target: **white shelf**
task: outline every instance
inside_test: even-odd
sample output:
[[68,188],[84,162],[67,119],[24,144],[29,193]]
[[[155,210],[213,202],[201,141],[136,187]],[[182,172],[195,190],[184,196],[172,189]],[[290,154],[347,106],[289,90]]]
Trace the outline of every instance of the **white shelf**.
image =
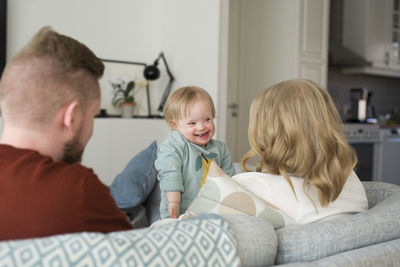
[[82,164],[93,169],[105,185],[110,185],[117,174],[121,172],[128,162],[137,154],[148,146],[155,140],[158,145],[163,141],[171,130],[164,119],[132,119],[110,118],[95,118],[94,129],[93,135],[86,148],[83,157]]

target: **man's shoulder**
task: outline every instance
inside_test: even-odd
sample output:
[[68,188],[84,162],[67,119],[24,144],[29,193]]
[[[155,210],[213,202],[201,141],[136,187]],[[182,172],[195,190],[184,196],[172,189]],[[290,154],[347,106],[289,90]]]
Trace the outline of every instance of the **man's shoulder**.
[[8,158],[12,158],[14,156],[20,157],[20,155],[27,154],[38,154],[36,151],[28,149],[22,148],[18,148],[14,146],[7,144],[0,144],[0,157],[2,157],[6,159]]
[[93,169],[87,167],[79,163],[67,164],[69,163],[61,162],[52,162],[51,167],[56,171],[62,172],[63,173],[72,175],[75,174],[81,174],[79,175],[82,179],[82,177],[91,176],[96,176],[93,171]]
[[98,176],[94,173],[93,169],[87,167],[79,163],[70,164],[63,162],[53,162],[44,170],[44,174],[50,177],[58,177],[59,182],[65,184],[70,184],[72,187],[77,186],[91,187],[103,185]]
[[[53,177],[51,176],[60,177],[67,177],[71,180],[94,177],[98,177],[94,174],[93,170],[84,166],[79,163],[70,164],[60,161],[54,161],[48,156],[42,155],[36,151],[28,149],[17,148],[6,145],[0,145],[0,158],[3,171],[7,171],[11,175],[14,173],[22,173],[28,176],[38,176],[38,178]],[[57,180],[61,182],[62,178]]]

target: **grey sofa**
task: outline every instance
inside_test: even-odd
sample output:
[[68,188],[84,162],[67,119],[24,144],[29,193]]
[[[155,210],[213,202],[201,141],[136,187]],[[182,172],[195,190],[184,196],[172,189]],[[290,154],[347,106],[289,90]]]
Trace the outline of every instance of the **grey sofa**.
[[[368,197],[369,211],[328,221],[317,222],[305,225],[294,225],[275,231],[269,222],[245,215],[233,215],[225,217],[232,229],[237,242],[238,252],[243,266],[265,266],[274,265],[311,266],[400,266],[400,186],[379,182],[363,182]],[[150,224],[158,219],[159,192],[157,185],[149,198],[142,206],[137,207],[133,213],[138,227],[146,226],[146,223]]]
[[0,266],[240,266],[272,266],[276,265],[293,266],[400,266],[400,186],[377,182],[363,182],[367,193],[370,209],[366,212],[332,220],[302,225],[294,225],[275,231],[271,224],[258,218],[245,215],[233,215],[222,217],[210,214],[202,215],[193,219],[172,223],[158,227],[145,227],[157,219],[159,194],[157,186],[145,203],[128,212],[132,218],[132,223],[139,229],[108,234],[94,233],[79,233],[16,241],[0,242]]

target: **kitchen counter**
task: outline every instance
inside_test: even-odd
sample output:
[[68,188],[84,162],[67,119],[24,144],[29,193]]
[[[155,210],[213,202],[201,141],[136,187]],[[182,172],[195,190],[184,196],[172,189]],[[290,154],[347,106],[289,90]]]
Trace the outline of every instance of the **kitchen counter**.
[[380,125],[380,128],[383,129],[396,129],[400,128],[400,124],[386,124],[384,125]]

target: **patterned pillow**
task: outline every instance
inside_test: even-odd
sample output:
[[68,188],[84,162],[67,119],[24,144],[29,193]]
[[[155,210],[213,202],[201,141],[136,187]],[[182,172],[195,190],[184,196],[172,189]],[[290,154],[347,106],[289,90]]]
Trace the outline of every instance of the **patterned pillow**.
[[91,232],[57,235],[49,237],[0,242],[0,266],[240,266],[240,261],[233,233],[227,221],[217,215],[207,214],[190,220],[186,220],[156,228],[149,228],[142,230],[136,230],[117,232],[106,234]]
[[282,211],[245,189],[237,182],[227,175],[219,168],[215,162],[211,162],[210,168],[208,172],[206,180],[196,197],[187,210],[183,217],[190,217],[205,213],[212,213],[220,215],[241,214],[246,214],[258,217],[271,223],[276,230],[292,223],[293,225],[294,221]]

